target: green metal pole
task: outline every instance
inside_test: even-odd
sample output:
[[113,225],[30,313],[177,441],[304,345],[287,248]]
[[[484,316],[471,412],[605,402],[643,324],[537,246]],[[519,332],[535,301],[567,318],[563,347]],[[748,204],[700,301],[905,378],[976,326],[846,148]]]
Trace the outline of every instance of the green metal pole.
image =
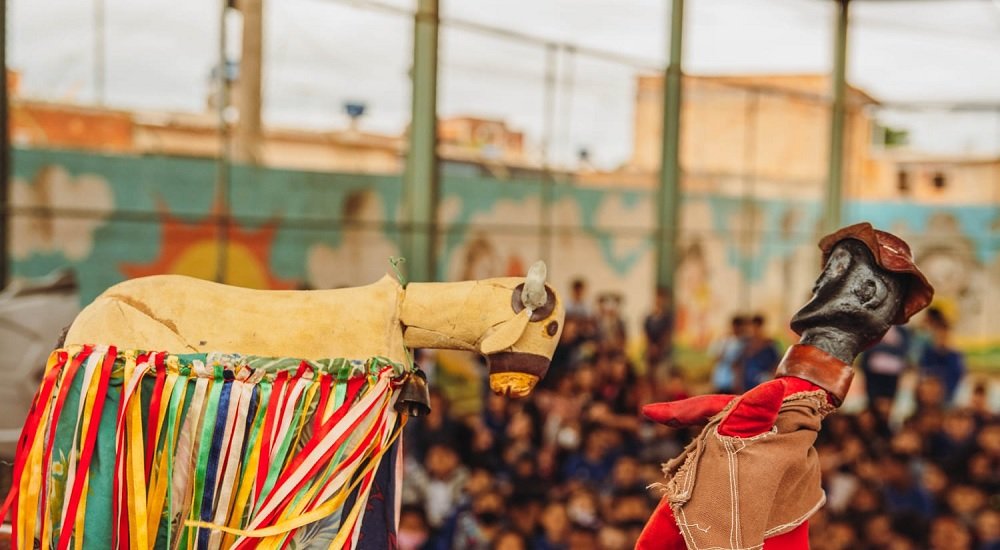
[[834,62],[832,78],[833,98],[831,113],[829,162],[823,227],[826,233],[831,233],[841,226],[842,219],[844,142],[844,131],[846,115],[845,101],[846,93],[846,61],[847,39],[849,23],[848,16],[849,0],[837,0],[838,8],[834,48]]
[[437,66],[439,17],[438,0],[418,0],[414,31],[414,59],[411,71],[412,87],[412,109],[409,136],[409,146],[404,179],[403,206],[407,225],[402,238],[404,255],[407,261],[408,279],[416,281],[430,281],[436,279],[435,259],[436,217],[439,196],[438,183],[438,166],[436,153],[437,135]]
[[684,0],[672,0],[670,20],[669,64],[665,70],[664,87],[663,130],[660,180],[658,201],[657,284],[660,288],[674,289],[674,276],[678,258],[677,249],[677,241],[679,224],[680,188],[679,141],[680,115],[682,84],[681,60]]
[[9,122],[9,100],[7,92],[8,83],[6,73],[7,68],[6,39],[6,18],[7,4],[6,0],[0,0],[0,289],[5,288],[10,279],[11,274],[8,244],[10,223],[9,202],[9,181],[11,169],[10,162]]

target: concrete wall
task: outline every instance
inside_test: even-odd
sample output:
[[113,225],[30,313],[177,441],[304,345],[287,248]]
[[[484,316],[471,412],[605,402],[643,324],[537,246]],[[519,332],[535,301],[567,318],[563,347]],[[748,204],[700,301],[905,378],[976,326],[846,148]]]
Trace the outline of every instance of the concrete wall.
[[[750,78],[696,77],[685,78],[681,124],[681,166],[686,173],[703,181],[716,180],[716,188],[698,187],[704,190],[725,192],[726,180],[732,180],[743,186],[745,181],[763,181],[765,186],[755,191],[756,196],[819,196],[826,177],[829,133],[829,104],[823,97],[826,81],[818,77],[777,76]],[[638,78],[634,131],[634,152],[629,167],[633,170],[652,173],[658,170],[662,130],[662,76],[647,76]],[[864,107],[872,102],[862,92],[851,89],[846,140],[847,180],[863,180],[872,160],[870,155],[872,123]]]
[[[211,160],[103,155],[67,151],[14,150],[12,273],[18,277],[38,277],[65,265],[78,271],[84,303],[109,286],[128,277],[170,272],[215,279],[218,266],[221,204],[214,185],[215,165]],[[550,190],[552,226],[549,239],[542,239],[543,182],[494,179],[445,173],[440,211],[439,272],[445,280],[521,274],[537,258],[547,259],[554,286],[566,292],[572,277],[585,276],[592,292],[622,292],[634,335],[653,295],[655,206],[652,191],[612,187],[554,185]],[[389,270],[389,257],[398,254],[401,177],[234,167],[232,175],[225,281],[258,288],[332,287],[370,283]],[[682,259],[678,277],[678,336],[682,344],[701,349],[724,329],[734,311],[764,311],[780,335],[789,316],[806,298],[820,265],[816,244],[821,205],[812,198],[749,198],[716,191],[698,191],[692,183],[683,203]],[[956,316],[959,342],[981,345],[1000,344],[1000,314],[991,306],[1000,290],[1000,210],[988,202],[937,204],[881,200],[848,202],[847,221],[867,220],[907,238],[947,308]]]

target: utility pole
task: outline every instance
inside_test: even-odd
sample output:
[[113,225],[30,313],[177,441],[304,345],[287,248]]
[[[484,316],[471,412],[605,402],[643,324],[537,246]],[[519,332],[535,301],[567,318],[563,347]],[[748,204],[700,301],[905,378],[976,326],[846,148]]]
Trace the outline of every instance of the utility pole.
[[219,146],[216,169],[216,191],[219,203],[219,211],[217,215],[217,253],[216,282],[225,283],[228,269],[228,255],[230,200],[230,170],[231,154],[229,124],[227,109],[230,103],[230,67],[227,51],[228,36],[227,27],[227,19],[228,11],[231,6],[231,0],[219,0],[221,5],[219,27],[218,60],[216,88],[217,130]]
[[677,241],[680,226],[681,176],[679,160],[679,152],[682,80],[682,44],[684,0],[673,0],[670,15],[669,60],[664,76],[664,99],[660,181],[658,198],[657,266],[656,281],[658,286],[673,292],[675,275],[678,260]]
[[258,165],[261,160],[261,127],[263,15],[263,0],[237,0],[237,6],[242,15],[243,28],[240,65],[234,100],[239,114],[238,123],[235,130],[235,145],[232,157],[236,162],[249,165]]
[[541,243],[541,259],[551,265],[552,261],[552,220],[553,216],[552,207],[554,200],[554,187],[555,183],[551,163],[554,131],[556,124],[556,99],[558,83],[558,68],[560,49],[559,44],[551,42],[546,45],[543,109],[544,113],[542,148],[542,155],[543,177],[541,189],[539,236]]
[[831,233],[841,226],[842,214],[843,187],[844,131],[846,115],[846,57],[849,23],[849,0],[835,0],[838,6],[835,36],[832,80],[832,91],[833,99],[831,113],[828,176],[824,208],[823,228],[825,233]]
[[0,289],[5,288],[10,280],[10,264],[8,243],[9,239],[10,217],[9,204],[10,154],[9,125],[9,107],[6,54],[6,20],[7,4],[6,0],[0,0],[0,66],[0,116]]
[[106,69],[105,40],[106,36],[105,25],[105,0],[94,0],[94,84],[95,100],[98,105],[104,105],[106,98]]
[[409,147],[404,178],[403,206],[406,223],[402,237],[403,249],[410,281],[430,281],[436,278],[435,250],[437,231],[436,217],[439,197],[437,151],[437,70],[439,17],[438,0],[418,0],[418,7],[415,16],[414,30],[413,65],[411,69],[412,91],[411,121],[409,131]]

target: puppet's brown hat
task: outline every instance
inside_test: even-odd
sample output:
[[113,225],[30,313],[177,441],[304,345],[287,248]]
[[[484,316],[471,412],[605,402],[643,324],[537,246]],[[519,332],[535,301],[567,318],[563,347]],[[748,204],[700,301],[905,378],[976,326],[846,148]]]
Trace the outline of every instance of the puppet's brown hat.
[[906,242],[890,233],[874,229],[870,223],[864,222],[842,228],[820,240],[819,246],[823,253],[823,264],[825,265],[830,253],[836,244],[846,239],[855,239],[865,244],[872,254],[877,264],[887,271],[908,275],[909,282],[902,306],[893,323],[898,324],[905,324],[910,317],[930,304],[934,294],[934,289],[914,263],[911,251]]

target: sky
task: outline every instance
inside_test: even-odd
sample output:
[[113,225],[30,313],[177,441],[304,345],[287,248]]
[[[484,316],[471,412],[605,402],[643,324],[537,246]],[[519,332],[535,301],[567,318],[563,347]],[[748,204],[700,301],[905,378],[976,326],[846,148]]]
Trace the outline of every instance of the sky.
[[[439,114],[498,117],[527,133],[530,148],[540,154],[547,135],[553,162],[571,164],[580,149],[587,149],[596,165],[610,169],[627,159],[631,147],[636,74],[660,68],[666,60],[669,0],[440,0],[443,18],[477,22],[562,44],[610,52],[633,61],[613,62],[557,47],[553,53],[540,44],[487,35],[446,23],[440,33]],[[9,0],[9,64],[22,72],[24,95],[84,102],[95,102],[95,5],[103,1],[105,16],[106,104],[113,107],[179,111],[203,111],[210,88],[209,72],[218,59],[220,6],[203,0]],[[265,0],[265,123],[325,129],[346,127],[343,102],[362,101],[368,108],[360,126],[367,130],[399,134],[408,120],[410,94],[407,73],[411,62],[412,20],[404,14],[371,8],[366,0]],[[1000,105],[1000,0],[857,1],[852,4],[848,80],[884,102],[980,102]],[[683,68],[693,74],[828,72],[831,66],[835,6],[829,0],[686,0]],[[1000,110],[954,114],[923,110],[885,113],[886,122],[910,129],[913,146],[942,152],[1000,154]],[[381,3],[412,11],[416,0],[376,0]],[[554,88],[546,88],[546,62],[555,64]],[[239,16],[230,16],[230,35],[238,38]],[[238,40],[230,40],[231,57],[238,56]]]

